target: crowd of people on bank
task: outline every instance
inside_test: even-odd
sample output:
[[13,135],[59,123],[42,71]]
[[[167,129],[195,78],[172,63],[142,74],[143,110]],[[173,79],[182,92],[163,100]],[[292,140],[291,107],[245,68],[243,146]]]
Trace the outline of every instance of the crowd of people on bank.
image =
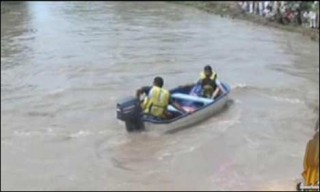
[[251,14],[259,15],[264,17],[272,21],[275,21],[285,25],[290,24],[301,25],[305,27],[314,28],[319,29],[319,1],[240,1],[239,4],[244,12]]

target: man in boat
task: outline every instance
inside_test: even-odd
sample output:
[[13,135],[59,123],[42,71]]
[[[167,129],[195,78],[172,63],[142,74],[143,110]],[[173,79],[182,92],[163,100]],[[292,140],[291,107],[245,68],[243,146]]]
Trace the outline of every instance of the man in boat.
[[141,88],[137,90],[136,95],[136,96],[140,101],[140,96],[143,94],[147,95],[146,96],[142,104],[142,108],[144,112],[144,113],[153,115],[154,116],[161,119],[167,119],[171,117],[171,115],[167,110],[168,105],[170,104],[180,111],[184,113],[188,113],[177,103],[172,101],[171,98],[170,92],[166,89],[163,88],[163,79],[160,77],[155,77],[153,82],[153,86],[146,86]]
[[201,83],[201,84],[203,88],[203,96],[209,98],[215,99],[221,91],[224,91],[223,87],[217,77],[217,73],[214,71],[212,69],[210,65],[206,65],[203,70],[200,74],[200,78],[198,82]]
[[220,82],[217,78],[217,74],[216,72],[212,70],[211,66],[207,65],[206,65],[203,70],[200,74],[200,78],[196,84],[192,84],[183,86],[182,87],[188,86],[192,86],[193,88],[190,93],[192,95],[196,95],[202,97],[210,98],[215,99],[219,93],[220,91],[224,91],[224,90]]

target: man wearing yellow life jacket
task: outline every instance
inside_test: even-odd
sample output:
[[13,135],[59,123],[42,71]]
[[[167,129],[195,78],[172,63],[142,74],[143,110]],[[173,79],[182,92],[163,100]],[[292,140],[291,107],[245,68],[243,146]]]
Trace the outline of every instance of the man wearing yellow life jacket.
[[171,97],[169,91],[163,88],[163,79],[160,77],[155,77],[153,82],[153,86],[151,88],[150,86],[142,87],[141,89],[137,90],[137,95],[136,95],[139,99],[141,94],[146,94],[147,96],[142,104],[142,108],[144,112],[144,113],[153,115],[153,116],[164,119],[168,117],[168,115],[167,108],[169,104],[171,104],[179,110],[185,113],[185,110],[178,104],[171,101]]
[[218,94],[220,90],[219,86],[217,84],[217,73],[212,70],[211,66],[208,65],[204,67],[204,71],[200,73],[200,78],[199,82],[202,84],[203,88],[203,96],[208,98],[212,98],[214,99]]
[[[197,92],[195,94],[202,97],[211,98],[213,99],[216,98],[220,91],[225,91],[223,88],[223,87],[217,78],[217,73],[212,70],[211,66],[207,65],[208,66],[205,66],[203,71],[200,74],[200,78],[196,84],[192,84],[183,86],[180,87],[193,87],[197,85],[201,85],[202,89],[202,90],[197,89]],[[202,92],[200,93],[198,93],[198,92]]]

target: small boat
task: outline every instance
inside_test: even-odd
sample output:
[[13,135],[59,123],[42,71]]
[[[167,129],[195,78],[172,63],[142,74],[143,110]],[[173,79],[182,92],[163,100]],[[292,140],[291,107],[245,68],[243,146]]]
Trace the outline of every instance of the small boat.
[[211,117],[216,113],[220,111],[227,104],[228,96],[231,90],[230,86],[223,82],[221,82],[221,87],[222,85],[224,91],[221,91],[215,99],[210,99],[192,95],[189,94],[192,88],[193,87],[178,87],[170,90],[172,101],[179,103],[186,111],[191,110],[193,111],[189,113],[183,113],[179,111],[169,104],[168,111],[172,114],[172,118],[168,119],[164,119],[156,118],[150,115],[143,114],[142,110],[140,106],[141,102],[137,98],[131,97],[123,100],[117,103],[117,119],[125,122],[125,125],[128,132],[149,130],[160,129],[165,132],[170,132],[179,129],[188,127],[207,119]]

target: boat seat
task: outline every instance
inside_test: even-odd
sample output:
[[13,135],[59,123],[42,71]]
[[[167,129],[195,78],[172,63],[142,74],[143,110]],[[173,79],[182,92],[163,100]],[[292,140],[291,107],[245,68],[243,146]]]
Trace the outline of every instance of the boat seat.
[[177,99],[181,99],[191,101],[204,103],[204,105],[206,105],[211,103],[215,100],[206,98],[194,96],[188,94],[176,93],[175,93],[171,95],[171,97]]

